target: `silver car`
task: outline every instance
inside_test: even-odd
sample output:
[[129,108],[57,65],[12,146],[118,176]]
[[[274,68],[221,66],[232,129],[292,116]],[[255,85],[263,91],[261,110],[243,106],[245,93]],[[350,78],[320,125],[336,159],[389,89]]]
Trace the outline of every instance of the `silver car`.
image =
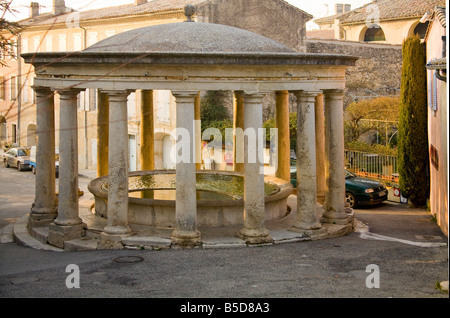
[[10,149],[4,153],[3,158],[3,162],[5,167],[9,168],[10,167],[17,167],[18,171],[29,170],[31,169],[30,163],[30,159],[29,155],[28,150],[27,150],[23,148],[12,148]]

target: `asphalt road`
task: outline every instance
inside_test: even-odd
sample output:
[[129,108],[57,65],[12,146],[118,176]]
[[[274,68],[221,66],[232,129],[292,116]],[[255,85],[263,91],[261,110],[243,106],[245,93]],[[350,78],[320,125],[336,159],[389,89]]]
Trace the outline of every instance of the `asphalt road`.
[[[151,298],[162,299],[151,304],[158,306],[164,298],[177,298],[177,303],[167,309],[181,311],[180,303],[190,298],[192,306],[196,299],[213,298],[223,301],[250,298],[266,300],[285,299],[320,298],[448,298],[448,294],[436,289],[436,282],[448,281],[448,241],[427,211],[393,203],[356,210],[356,218],[369,227],[369,232],[356,232],[346,236],[333,239],[248,248],[141,251],[129,250],[71,252],[62,253],[36,250],[13,243],[0,244],[0,298],[34,297],[43,298],[95,298],[102,297],[125,298]],[[28,213],[34,196],[34,175],[30,172],[19,172],[15,169],[0,167],[0,230]],[[66,270],[69,264],[74,264],[79,270],[79,276],[75,270]],[[82,177],[79,187],[84,187],[89,180]],[[79,288],[68,288],[67,281],[71,287],[79,281]]]

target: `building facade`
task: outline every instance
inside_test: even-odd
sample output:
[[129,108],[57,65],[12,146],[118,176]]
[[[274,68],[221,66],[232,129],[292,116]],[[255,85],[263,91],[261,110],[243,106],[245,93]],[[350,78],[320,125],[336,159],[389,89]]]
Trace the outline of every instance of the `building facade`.
[[363,42],[374,42],[401,45],[404,39],[415,34],[419,34],[423,40],[428,27],[428,23],[419,23],[425,13],[432,12],[435,6],[440,6],[445,5],[445,0],[375,0],[370,3],[346,13],[336,15],[315,20],[313,21],[318,24],[321,30],[330,30],[334,31],[334,39]]
[[444,233],[448,236],[448,138],[448,113],[446,63],[446,20],[445,7],[436,7],[429,16],[423,17],[429,20],[430,26],[425,39],[427,46],[428,91],[428,128],[430,159],[430,206],[431,212]]

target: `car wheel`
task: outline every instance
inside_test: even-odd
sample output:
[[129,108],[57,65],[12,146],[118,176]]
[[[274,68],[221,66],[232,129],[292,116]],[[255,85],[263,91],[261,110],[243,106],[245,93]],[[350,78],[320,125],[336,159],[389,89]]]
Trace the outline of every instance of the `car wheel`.
[[351,193],[350,192],[346,192],[345,199],[346,205],[347,203],[349,207],[352,208],[352,209],[357,207],[358,205],[356,197]]
[[22,168],[22,164],[21,166],[20,162],[18,162],[17,167],[18,171],[22,171],[23,169]]
[[7,159],[4,159],[4,166],[7,168],[11,167],[10,166],[7,161]]

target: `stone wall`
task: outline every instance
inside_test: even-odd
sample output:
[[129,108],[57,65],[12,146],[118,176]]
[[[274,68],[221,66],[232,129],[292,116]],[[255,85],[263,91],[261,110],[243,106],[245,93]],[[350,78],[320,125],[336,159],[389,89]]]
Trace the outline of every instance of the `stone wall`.
[[310,15],[291,5],[284,1],[278,0],[249,0],[245,1],[237,0],[217,0],[206,2],[197,6],[198,22],[204,22],[222,24],[236,27],[260,34],[284,44],[300,52],[305,52],[306,49],[304,41],[306,30],[306,22],[312,19]]
[[354,67],[350,67],[347,71],[347,85],[348,91],[345,103],[347,105],[357,99],[371,98],[379,96],[398,96],[400,92],[401,80],[402,56],[402,49],[401,45],[388,45],[332,40],[324,40],[306,39],[307,53],[319,53],[342,54],[356,56],[360,58]]

